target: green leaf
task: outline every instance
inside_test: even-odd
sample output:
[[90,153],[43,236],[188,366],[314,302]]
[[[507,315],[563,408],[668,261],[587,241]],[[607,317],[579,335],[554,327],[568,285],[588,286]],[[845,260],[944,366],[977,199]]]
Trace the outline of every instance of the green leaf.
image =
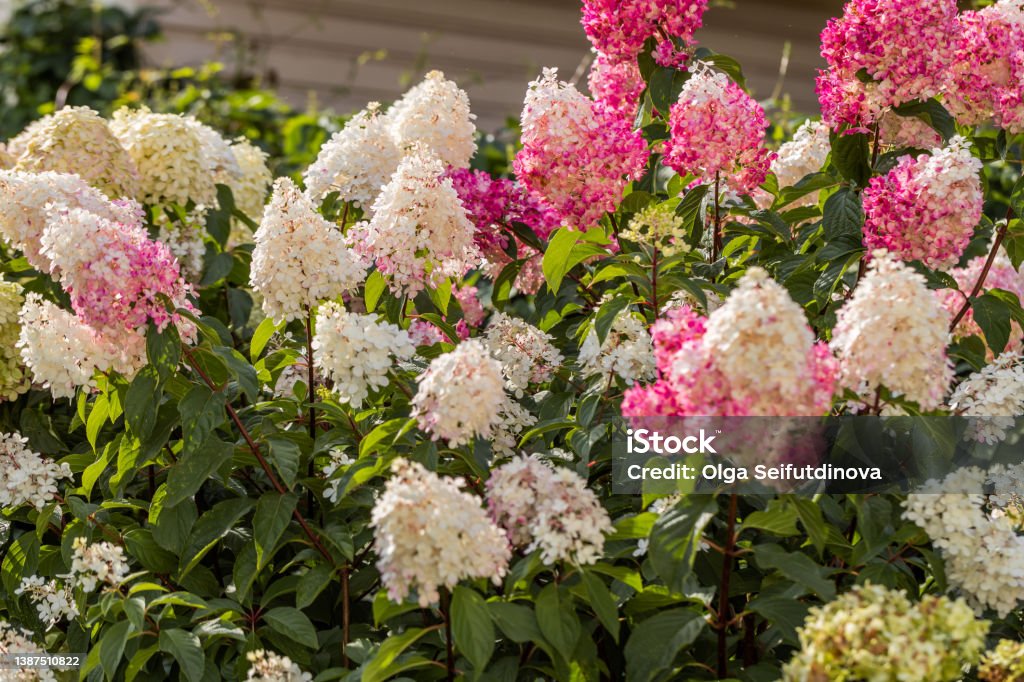
[[506,602],[489,602],[488,606],[492,619],[499,628],[508,638],[517,643],[538,642],[544,641],[533,609],[523,604]]
[[253,505],[252,501],[246,498],[233,498],[218,503],[200,517],[194,526],[185,551],[180,558],[181,569],[179,579],[183,579],[199,562],[218,540],[227,534],[244,515],[250,511]]
[[234,451],[234,446],[211,435],[200,447],[185,451],[179,461],[170,468],[167,481],[166,505],[173,506],[193,496],[199,489],[225,462],[229,461]]
[[172,573],[178,565],[178,559],[175,554],[163,548],[154,540],[152,530],[137,528],[124,534],[125,546],[129,554],[138,560],[146,570],[157,573]]
[[671,592],[684,592],[684,581],[691,572],[704,528],[714,516],[717,511],[717,502],[714,497],[707,495],[685,497],[671,509],[660,516],[652,528],[649,544],[650,560],[655,571],[662,579]]
[[237,381],[240,388],[251,402],[256,402],[259,397],[259,382],[255,368],[247,362],[239,352],[230,347],[216,347],[212,351],[222,359],[231,373]]
[[198,638],[193,634],[181,629],[161,629],[159,637],[160,651],[171,654],[178,663],[184,675],[189,682],[201,682],[205,667],[205,656]]
[[213,430],[226,421],[225,407],[226,399],[222,392],[214,392],[204,385],[194,385],[178,403],[178,409],[182,419],[182,433],[183,447],[186,451],[196,449],[206,442]]
[[956,123],[954,118],[944,106],[935,99],[930,99],[924,102],[919,101],[911,102],[895,107],[892,111],[901,116],[918,118],[941,134],[944,140],[948,140],[956,134]]
[[387,282],[381,271],[375,270],[368,276],[364,286],[364,301],[367,312],[371,313],[375,311],[382,296],[387,286]]
[[618,608],[615,598],[605,584],[595,573],[581,569],[582,579],[590,604],[604,627],[612,636],[615,642],[619,642],[620,625],[618,614]]
[[363,437],[359,445],[359,457],[363,458],[376,451],[389,447],[412,428],[416,423],[415,419],[407,418],[395,418],[380,424]]
[[268,492],[263,495],[257,503],[253,521],[253,537],[255,544],[257,556],[257,569],[263,569],[272,555],[281,536],[288,525],[297,504],[297,496],[293,493],[279,494],[275,492]]
[[198,516],[194,502],[187,500],[172,507],[166,503],[167,488],[165,484],[158,488],[150,506],[149,517],[149,523],[152,529],[153,538],[160,546],[169,551],[179,554],[183,552],[192,528]]
[[484,670],[493,653],[495,645],[494,627],[485,600],[473,589],[457,585],[453,590],[451,604],[451,613],[453,636],[455,645],[469,660],[478,673]]
[[742,521],[741,530],[754,529],[764,530],[773,534],[785,537],[797,535],[799,531],[796,526],[798,515],[796,509],[791,506],[780,504],[781,500],[772,500],[767,510],[753,512]]
[[599,344],[604,344],[608,334],[617,318],[622,312],[628,308],[631,303],[631,299],[624,295],[618,295],[603,303],[596,314],[594,320],[594,330],[598,337]]
[[786,552],[780,545],[768,544],[754,546],[754,556],[759,567],[763,570],[777,570],[784,576],[798,585],[814,593],[824,600],[829,602],[835,595],[835,585],[826,577],[829,573],[828,569],[819,566],[808,556],[800,552]]
[[363,670],[361,677],[361,682],[382,682],[401,671],[401,664],[397,663],[395,659],[419,639],[432,630],[423,628],[409,628],[401,634],[392,636],[386,639]]
[[99,643],[100,651],[99,655],[102,668],[107,679],[114,679],[117,670],[121,662],[131,625],[130,621],[124,620],[109,627],[104,633]]
[[849,188],[843,187],[829,197],[825,203],[823,215],[823,225],[826,239],[830,241],[845,238],[852,238],[859,242],[861,238],[862,227],[864,222],[864,214],[862,208],[860,194]]
[[[300,577],[296,589],[296,605],[299,609],[309,607],[330,583],[333,577],[333,571],[328,564],[317,564]],[[378,593],[386,595],[385,590]]]
[[587,258],[594,256],[607,255],[606,250],[592,242],[579,240],[585,235],[577,231],[566,228],[560,228],[552,237],[542,259],[542,268],[548,287],[551,292],[557,293],[565,276],[577,265]]
[[162,393],[158,388],[159,378],[156,368],[150,365],[143,368],[132,381],[127,392],[125,403],[125,420],[128,427],[136,438],[143,440],[149,435],[156,421],[157,411]]
[[442,315],[448,315],[448,307],[452,293],[452,281],[447,279],[436,288],[432,287],[427,288],[428,297],[433,304]]
[[296,483],[301,456],[301,448],[295,441],[283,435],[271,435],[265,438],[269,449],[269,455],[271,461],[287,486],[292,486]]
[[649,84],[649,91],[653,105],[661,113],[667,116],[672,105],[676,103],[683,88],[690,75],[687,71],[682,71],[667,67],[658,67],[651,76]]
[[265,612],[261,618],[276,632],[298,643],[315,650],[318,646],[316,630],[306,615],[301,611],[293,607],[277,607]]
[[827,525],[820,508],[815,502],[809,499],[793,495],[791,501],[797,512],[800,522],[820,556],[824,548],[828,534]]
[[626,678],[628,682],[649,682],[656,679],[662,679],[661,675],[672,669],[674,660],[680,651],[694,642],[706,624],[700,613],[687,609],[681,608],[661,612],[645,620],[634,628],[626,644],[624,651],[626,662]]
[[181,342],[175,325],[170,324],[162,331],[157,331],[154,327],[150,327],[146,334],[147,356],[149,362],[157,371],[161,381],[166,381],[176,370],[180,362],[181,352]]
[[784,642],[791,645],[798,645],[797,628],[803,625],[809,607],[798,600],[786,597],[757,596],[749,602],[748,608],[768,620],[770,624],[777,628]]
[[536,617],[540,630],[544,637],[555,649],[561,656],[567,660],[571,658],[581,631],[581,626],[570,598],[566,599],[561,595],[558,584],[550,583],[538,594],[536,604]]
[[984,334],[988,347],[997,355],[1003,351],[1008,343],[1011,329],[1011,318],[1010,309],[1005,300],[991,294],[988,293],[970,300],[974,318]]
[[863,133],[848,134],[840,133],[833,135],[831,153],[833,165],[845,179],[855,183],[859,187],[865,187],[872,173],[869,163],[870,152],[868,135]]
[[257,327],[253,334],[250,344],[250,360],[254,363],[262,353],[273,336],[273,335],[285,327],[284,323],[277,324],[272,318],[268,317],[263,320]]

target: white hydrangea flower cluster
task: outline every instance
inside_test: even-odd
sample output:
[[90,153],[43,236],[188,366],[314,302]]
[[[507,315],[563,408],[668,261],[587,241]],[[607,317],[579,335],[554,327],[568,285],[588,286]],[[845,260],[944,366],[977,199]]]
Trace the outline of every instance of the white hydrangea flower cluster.
[[[831,149],[829,125],[822,121],[807,120],[794,133],[793,138],[780,146],[770,168],[777,178],[779,188],[792,187],[807,175],[820,171],[824,166]],[[818,200],[818,192],[813,192],[792,203],[791,206],[814,205]]]
[[[1013,494],[1024,488],[1024,465],[1009,467],[998,465],[987,472],[975,467],[961,468],[940,481],[930,480],[915,494],[909,494],[904,504],[904,517],[922,528],[943,555],[948,582],[959,589],[977,610],[991,608],[1002,617],[1017,609],[1024,599],[1024,536],[1019,534],[1019,525],[1007,511],[1013,503]],[[993,484],[998,494],[990,495],[981,494],[988,484]]]
[[443,439],[453,448],[468,442],[477,436],[487,437],[491,436],[499,411],[507,400],[500,363],[491,357],[483,343],[475,338],[461,343],[453,350],[434,359],[421,377],[417,391],[412,401],[413,413],[421,429],[429,433],[434,440]]
[[830,346],[840,361],[840,382],[855,391],[870,405],[877,390],[883,385],[894,393],[916,402],[927,411],[941,406],[953,376],[953,367],[945,352],[949,339],[947,315],[928,288],[923,277],[884,251],[875,251],[868,271],[847,303],[839,310]]
[[497,413],[492,428],[491,443],[493,452],[501,456],[511,456],[515,454],[521,434],[536,423],[537,419],[531,412],[507,395]]
[[980,442],[993,443],[1004,440],[1007,430],[1013,427],[1016,417],[1024,416],[1024,356],[1019,352],[1006,351],[979,372],[973,373],[957,386],[948,401],[949,409],[957,415],[980,418],[971,422],[968,434]]
[[381,113],[379,102],[372,102],[363,110],[356,114],[322,146],[315,162],[308,167],[303,176],[307,195],[317,202],[333,191],[338,191],[341,200],[350,202],[369,210],[382,188],[390,179],[403,156],[391,135],[389,119]]
[[397,295],[415,296],[429,282],[435,286],[448,277],[459,277],[480,262],[481,255],[474,241],[475,228],[469,219],[450,178],[444,176],[444,164],[424,147],[414,147],[402,161],[373,204],[371,220],[358,222],[350,230],[350,239],[360,253],[374,260],[380,273],[390,276],[390,288]]
[[591,326],[580,348],[578,362],[586,376],[600,376],[609,377],[614,374],[630,383],[652,379],[655,375],[655,359],[651,336],[640,320],[627,311],[623,311],[614,321],[604,343],[599,343],[596,331]]
[[76,586],[80,587],[86,592],[92,592],[101,582],[113,587],[119,586],[131,571],[123,548],[106,541],[102,541],[90,544],[84,537],[78,536],[73,541],[72,565],[68,578]]
[[215,183],[230,185],[241,176],[241,169],[230,142],[223,137],[220,133],[209,126],[188,115],[182,115],[183,119],[200,141],[202,157],[206,168],[213,178]]
[[[239,170],[238,176],[227,183],[231,189],[236,208],[255,221],[260,218],[273,180],[273,175],[267,164],[268,154],[245,138],[238,138],[230,147]],[[232,238],[237,243],[250,241],[248,228],[242,225],[237,220],[233,222]]]
[[534,456],[521,456],[495,469],[487,483],[487,501],[493,519],[507,532],[510,542],[517,546],[526,545],[526,552],[540,549],[542,561],[548,564],[564,561],[579,565],[592,564],[600,558],[604,548],[605,534],[614,530],[610,517],[584,479],[571,470],[563,467],[556,468]]
[[58,464],[34,452],[27,447],[28,440],[17,433],[0,433],[0,509],[14,509],[27,504],[40,511],[54,500],[58,492],[57,484],[60,479],[69,479],[73,476],[70,467],[66,464]]
[[246,657],[250,664],[246,679],[251,682],[309,682],[313,679],[311,674],[304,671],[288,657],[261,649],[247,652]]
[[16,345],[20,332],[19,313],[24,300],[21,287],[18,283],[4,281],[0,276],[0,401],[15,399],[29,389],[31,382],[26,374]]
[[51,172],[32,173],[0,170],[0,233],[6,243],[23,252],[26,258],[33,267],[44,272],[49,271],[49,261],[40,254],[42,234],[48,222],[48,208],[50,204],[82,209],[108,219],[124,222],[133,222],[135,207],[131,202],[112,202],[101,192],[74,175]]
[[20,314],[20,333],[17,343],[22,359],[31,371],[35,382],[49,389],[54,398],[72,398],[77,387],[96,387],[94,373],[114,370],[130,380],[146,362],[146,345],[144,331],[140,330],[119,333],[116,338],[107,338],[85,324],[74,315],[45,300],[38,293],[29,293]]
[[330,460],[323,468],[321,473],[328,483],[324,491],[324,497],[331,502],[335,502],[339,499],[340,491],[339,489],[340,479],[332,479],[333,475],[340,470],[348,467],[357,461],[348,455],[345,451],[340,448],[334,448],[329,452]]
[[216,181],[214,172],[223,159],[218,158],[219,145],[209,146],[212,138],[197,121],[183,115],[154,113],[145,108],[134,110],[123,108],[114,113],[110,128],[131,157],[139,173],[140,185],[137,199],[147,204],[177,204],[184,207],[189,201],[208,208],[216,205]]
[[737,401],[751,401],[751,414],[774,414],[773,406],[797,402],[807,403],[806,387],[810,380],[808,358],[816,342],[803,310],[780,284],[771,279],[763,269],[755,267],[746,272],[720,308],[708,317],[703,342],[711,351],[716,369],[727,379]]
[[206,206],[201,206],[193,210],[187,211],[181,219],[172,219],[164,212],[157,213],[156,222],[158,229],[157,240],[165,244],[180,264],[182,271],[190,281],[196,282],[203,272],[203,259],[206,251],[205,236],[205,226]]
[[15,157],[11,155],[7,147],[4,143],[0,142],[0,170],[13,168],[16,162]]
[[31,126],[21,140],[22,149],[15,168],[27,172],[49,171],[76,174],[84,181],[112,198],[135,198],[139,188],[138,174],[133,161],[111,130],[106,120],[91,108],[84,107],[66,107],[40,120],[37,125]]
[[495,312],[484,333],[483,342],[492,355],[501,363],[507,386],[517,397],[522,397],[524,391],[532,384],[544,383],[550,379],[563,362],[564,358],[552,343],[553,337],[521,319],[511,317],[501,312]]
[[370,390],[385,386],[388,382],[388,373],[396,359],[405,360],[414,356],[416,348],[407,332],[393,324],[377,321],[376,316],[348,312],[341,304],[329,302],[322,305],[317,313],[316,326],[312,343],[314,363],[333,382],[332,391],[340,401],[359,407],[367,397]]
[[[285,366],[281,371],[272,390],[273,395],[278,398],[293,398],[296,385],[300,381],[304,383],[308,381],[308,362],[304,351],[303,353],[297,356],[291,364]],[[314,379],[319,387],[322,377],[314,376]]]
[[442,478],[417,463],[398,458],[392,465],[393,474],[372,511],[371,522],[381,579],[392,601],[401,602],[415,589],[422,608],[438,601],[440,587],[452,588],[461,580],[467,578],[489,578],[498,585],[506,572],[511,553],[505,534],[492,522],[476,497],[461,490],[465,482],[460,478]]
[[399,147],[406,149],[418,144],[428,148],[447,165],[456,168],[466,168],[476,151],[474,115],[470,110],[470,103],[467,95],[455,82],[446,79],[443,73],[435,70],[427,73],[423,81],[406,92],[389,110],[387,116],[393,138]]
[[[0,621],[0,654],[44,654],[48,652],[37,644],[32,640],[32,633],[22,628],[18,628],[5,621]],[[52,669],[46,668],[27,668],[5,668],[2,672],[4,682],[56,682],[56,677]]]
[[14,591],[16,595],[26,594],[35,606],[40,619],[49,629],[59,622],[76,618],[79,614],[70,585],[58,585],[56,580],[46,581],[42,576],[34,575],[23,578],[19,587]]
[[256,234],[250,274],[250,285],[263,296],[262,306],[265,313],[277,320],[293,320],[305,315],[308,308],[314,307],[322,301],[338,297],[345,291],[355,289],[363,280],[366,267],[349,247],[343,234],[319,214],[309,198],[302,194],[289,178],[280,178],[275,182],[272,196]]
[[812,608],[804,624],[798,631],[801,649],[783,668],[783,680],[787,682],[806,682],[814,680],[900,680],[919,682],[953,682],[962,678],[964,667],[978,661],[984,649],[989,623],[975,618],[970,608],[961,600],[925,595],[918,603],[911,602],[905,591],[868,584],[857,586],[823,606]]

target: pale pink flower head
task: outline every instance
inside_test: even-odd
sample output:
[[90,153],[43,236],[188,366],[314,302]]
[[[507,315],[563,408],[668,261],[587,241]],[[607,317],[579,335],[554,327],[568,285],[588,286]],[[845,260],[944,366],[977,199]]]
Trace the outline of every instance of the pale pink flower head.
[[50,269],[70,295],[72,307],[83,322],[103,333],[117,335],[126,331],[144,330],[150,321],[160,330],[174,322],[186,336],[194,337],[195,327],[172,311],[181,308],[197,312],[189,300],[193,288],[181,277],[179,263],[163,243],[151,240],[140,221],[124,222],[109,219],[83,209],[60,208],[51,210],[49,222],[42,235],[42,254],[50,260]]
[[[968,262],[966,266],[949,270],[950,274],[956,280],[959,291],[955,289],[941,289],[934,292],[951,321],[961,308],[981,277],[987,257],[979,256]],[[1024,303],[1024,273],[1014,267],[1004,250],[1000,250],[987,273],[980,294],[993,289],[1000,289],[1013,293]],[[969,307],[953,331],[953,335],[958,338],[975,335],[984,338],[984,334],[974,318],[973,310]],[[1011,331],[1007,349],[1013,351],[1020,350],[1024,334],[1016,321],[1011,323]]]
[[903,260],[921,260],[928,268],[945,269],[955,265],[964,251],[982,214],[983,196],[980,177],[982,162],[971,154],[969,142],[963,137],[953,137],[948,146],[917,157],[903,156],[888,174],[874,177],[863,193],[863,205],[866,217],[863,229],[865,246],[870,250],[883,248]]
[[470,327],[479,327],[485,317],[485,312],[479,299],[478,295],[479,291],[477,287],[472,285],[464,285],[459,287],[453,287],[452,296],[459,302],[463,315],[463,319]]
[[680,66],[685,63],[687,55],[678,49],[671,39],[678,39],[685,47],[693,44],[693,34],[701,27],[703,16],[708,4],[707,0],[584,0],[581,22],[593,46],[613,61],[634,60],[643,49],[645,41],[654,36],[658,42],[654,55],[659,64],[667,66]]
[[522,114],[522,148],[514,159],[515,174],[531,192],[549,205],[573,228],[585,230],[597,223],[603,214],[616,208],[628,181],[642,177],[648,157],[647,147],[641,134],[612,110],[601,103],[596,103],[578,91],[573,85],[558,81],[556,69],[545,69],[541,78],[530,83]]
[[978,11],[965,11],[958,18],[963,37],[957,50],[951,81],[947,86],[946,105],[961,123],[974,125],[991,121],[1013,133],[1024,131],[1024,37],[1024,5],[1018,0],[1001,0],[995,4]]
[[[821,53],[830,67],[819,74],[818,91],[825,120],[836,129],[844,123],[854,128],[864,128],[872,124],[885,108],[937,95],[946,81],[952,63],[958,34],[956,0],[851,0],[845,5],[843,15],[829,21],[821,36]],[[868,76],[872,83],[861,83],[858,73]]]
[[640,97],[646,87],[636,61],[631,59],[616,61],[598,51],[591,66],[588,78],[588,87],[594,99],[603,103],[631,123],[636,115]]
[[701,183],[714,182],[717,174],[728,187],[742,193],[750,193],[765,180],[774,154],[764,147],[765,132],[768,124],[763,108],[727,76],[699,62],[681,92],[678,100],[671,108],[669,118],[670,137],[665,146],[664,162],[682,175],[693,173]]

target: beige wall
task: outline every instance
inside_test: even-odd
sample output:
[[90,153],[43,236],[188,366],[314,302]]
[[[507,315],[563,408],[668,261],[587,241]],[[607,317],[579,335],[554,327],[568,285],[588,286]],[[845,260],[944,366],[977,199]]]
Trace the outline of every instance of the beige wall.
[[[195,63],[214,58],[262,78],[300,105],[314,92],[319,102],[344,112],[362,107],[368,100],[390,101],[427,68],[439,68],[466,87],[482,128],[493,128],[507,116],[519,114],[526,84],[544,66],[557,66],[563,78],[571,78],[590,49],[579,23],[579,2],[573,0],[157,0],[167,10],[162,19],[167,41],[150,49],[147,57],[155,65]],[[697,35],[701,44],[740,59],[756,96],[767,97],[776,85],[784,45],[788,40],[793,46],[784,90],[792,94],[797,109],[817,111],[812,80],[818,65],[818,35],[827,18],[840,10],[840,0],[736,0],[733,8],[715,7],[707,12],[704,29]]]

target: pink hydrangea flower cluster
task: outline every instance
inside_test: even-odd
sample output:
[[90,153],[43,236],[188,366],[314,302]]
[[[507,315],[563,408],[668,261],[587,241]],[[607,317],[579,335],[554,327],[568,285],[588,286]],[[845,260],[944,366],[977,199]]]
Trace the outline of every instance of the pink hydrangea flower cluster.
[[1002,0],[979,11],[965,11],[958,17],[963,36],[957,51],[951,81],[947,87],[946,104],[959,121],[966,124],[977,124],[991,121],[1013,133],[1024,132],[1024,7],[1019,0]]
[[[817,88],[824,119],[835,129],[844,124],[860,130],[872,124],[885,108],[937,95],[943,87],[953,61],[958,32],[956,0],[850,0],[845,6],[842,17],[830,19],[821,36],[821,54],[830,68],[819,73]],[[870,84],[861,82],[857,74],[863,71],[873,80]]]
[[679,49],[672,39],[677,38],[685,47],[693,44],[692,36],[702,25],[703,16],[708,4],[708,0],[584,0],[581,22],[592,45],[599,51],[615,61],[634,59],[642,50],[645,42],[650,36],[658,39],[655,57],[659,64],[667,66],[682,66],[688,56]]
[[929,268],[944,269],[955,265],[964,251],[982,214],[983,196],[980,177],[981,161],[972,155],[968,141],[961,137],[954,137],[947,148],[936,149],[929,155],[903,156],[888,174],[874,177],[863,193],[863,203],[866,219],[863,229],[865,246],[870,250],[882,248],[906,261],[919,260]]
[[702,182],[713,182],[719,173],[728,187],[743,193],[751,193],[765,180],[774,155],[763,146],[768,123],[763,108],[725,74],[715,71],[705,64],[697,63],[693,74],[684,86],[676,103],[672,105],[669,116],[670,138],[666,143],[664,162],[682,175],[693,173]]
[[613,60],[603,53],[597,52],[588,74],[588,87],[592,96],[629,121],[636,115],[639,99],[646,86],[636,60]]
[[[825,414],[830,406],[839,371],[837,363],[823,342],[815,342],[802,311],[781,286],[767,278],[764,272],[755,268],[742,279],[739,287],[723,306],[706,319],[686,304],[672,309],[651,327],[659,379],[649,386],[635,386],[626,392],[622,405],[622,415],[629,417],[664,416],[808,416]],[[775,348],[771,361],[750,352],[753,346]]]
[[[86,210],[65,208],[53,212],[42,237],[42,253],[51,261],[51,271],[70,295],[73,309],[82,321],[106,335],[144,329],[150,321],[162,330],[169,324],[181,322],[180,317],[166,308],[168,304],[197,312],[187,298],[193,290],[181,275],[179,263],[163,243],[151,240],[141,222],[125,223],[111,220]],[[194,333],[191,323],[179,326]]]
[[584,230],[594,225],[604,213],[615,209],[628,181],[639,178],[645,169],[648,155],[646,143],[640,133],[608,107],[583,95],[573,85],[558,81],[556,69],[545,69],[541,78],[530,83],[522,114],[522,149],[514,159],[515,174],[532,193],[548,204],[573,228]]
[[[980,256],[970,260],[966,266],[950,270],[950,275],[956,280],[959,291],[954,289],[941,289],[934,292],[951,320],[959,311],[979,280],[987,257]],[[1001,289],[1015,294],[1019,300],[1024,301],[1024,275],[1012,263],[1002,249],[997,255],[983,283],[982,292],[994,289]],[[968,308],[966,313],[953,331],[954,337],[963,337],[975,335],[983,338],[984,334],[974,318],[972,309]],[[1012,322],[1008,350],[1019,350],[1024,340],[1024,333],[1016,322]]]

